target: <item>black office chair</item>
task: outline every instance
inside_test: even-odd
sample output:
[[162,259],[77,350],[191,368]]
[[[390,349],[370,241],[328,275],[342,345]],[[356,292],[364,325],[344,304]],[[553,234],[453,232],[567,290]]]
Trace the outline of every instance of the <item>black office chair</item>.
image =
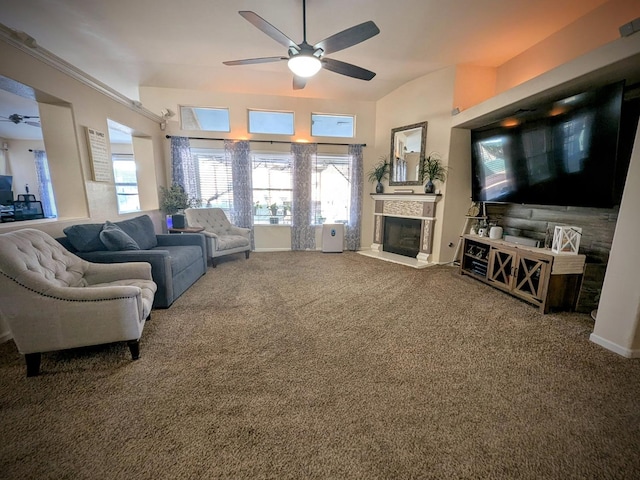
[[20,202],[20,201],[25,202],[34,202],[37,200],[36,199],[35,195],[31,194],[18,194],[17,197],[17,201]]

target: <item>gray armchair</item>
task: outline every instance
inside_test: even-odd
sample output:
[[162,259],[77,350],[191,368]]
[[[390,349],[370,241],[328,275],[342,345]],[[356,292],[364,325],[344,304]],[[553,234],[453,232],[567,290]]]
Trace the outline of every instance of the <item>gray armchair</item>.
[[127,341],[133,360],[139,358],[139,340],[152,307],[156,284],[152,281],[150,264],[140,262],[121,264],[95,264],[84,260],[66,250],[54,239],[45,233],[34,229],[23,229],[0,235],[0,317],[7,323],[19,352],[25,355],[28,376],[38,375],[40,371],[41,353],[79,347],[123,341]]
[[231,224],[222,209],[218,208],[189,208],[185,210],[188,227],[200,227],[204,228],[203,234],[207,240],[207,252],[208,256],[211,260],[212,266],[215,267],[215,259],[221,256],[244,252],[247,259],[249,258],[251,247],[251,229],[238,227]]

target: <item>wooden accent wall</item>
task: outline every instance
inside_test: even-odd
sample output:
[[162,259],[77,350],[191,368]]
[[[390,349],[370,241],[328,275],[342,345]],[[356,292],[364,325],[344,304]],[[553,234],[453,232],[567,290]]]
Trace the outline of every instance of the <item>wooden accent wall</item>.
[[544,243],[547,232],[552,236],[555,225],[570,225],[583,228],[579,249],[579,253],[586,255],[586,262],[585,273],[577,308],[578,311],[587,313],[596,308],[603,282],[618,215],[618,207],[610,209],[594,208],[529,205],[497,204],[486,203],[486,208],[490,223],[502,226],[505,234],[523,236],[534,238]]

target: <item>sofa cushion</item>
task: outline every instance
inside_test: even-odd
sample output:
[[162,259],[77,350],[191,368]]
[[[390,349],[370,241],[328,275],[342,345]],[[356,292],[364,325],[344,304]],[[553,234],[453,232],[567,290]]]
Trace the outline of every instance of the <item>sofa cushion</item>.
[[145,250],[152,249],[158,245],[153,223],[151,219],[147,214],[130,219],[121,221],[115,223],[137,243],[140,249]]
[[247,238],[239,235],[219,235],[217,240],[218,244],[217,250],[225,250],[242,247],[249,246],[250,242]]
[[107,249],[100,239],[100,235],[103,225],[101,224],[78,224],[62,229],[72,246],[79,252],[104,251]]
[[109,251],[131,250],[140,250],[139,245],[125,232],[117,225],[109,221],[106,221],[100,234],[100,239]]

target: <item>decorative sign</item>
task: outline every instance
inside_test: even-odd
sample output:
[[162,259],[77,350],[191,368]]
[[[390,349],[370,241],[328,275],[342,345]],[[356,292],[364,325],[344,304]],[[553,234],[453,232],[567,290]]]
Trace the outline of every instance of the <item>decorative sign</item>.
[[112,182],[112,165],[108,154],[106,134],[86,126],[86,128],[90,157],[92,166],[93,180],[99,182]]

